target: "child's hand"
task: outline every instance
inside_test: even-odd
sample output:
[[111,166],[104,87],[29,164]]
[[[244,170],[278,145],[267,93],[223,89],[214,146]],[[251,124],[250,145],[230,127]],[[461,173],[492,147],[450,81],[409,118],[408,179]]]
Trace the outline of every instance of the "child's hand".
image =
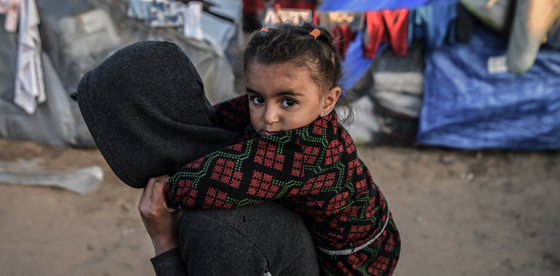
[[158,177],[150,178],[147,185],[144,189],[138,207],[141,216],[146,229],[152,240],[154,247],[156,256],[167,251],[177,247],[179,243],[178,238],[180,214],[177,210],[168,208],[164,198],[163,189],[170,176],[166,175]]

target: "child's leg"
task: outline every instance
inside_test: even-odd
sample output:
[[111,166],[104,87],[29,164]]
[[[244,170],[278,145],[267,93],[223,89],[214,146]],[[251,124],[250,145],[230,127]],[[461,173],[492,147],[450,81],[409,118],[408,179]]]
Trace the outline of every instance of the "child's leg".
[[275,276],[280,275],[319,275],[319,268],[314,244],[310,234],[299,214],[276,202],[271,201],[262,204],[252,205],[226,210],[184,211],[180,227],[180,244],[182,256],[188,268],[188,275],[264,275],[268,272]]
[[386,228],[376,240],[366,247],[349,255],[341,255],[337,256],[322,254],[319,257],[321,263],[324,264],[322,274],[326,276],[351,275],[376,275],[391,276],[393,273],[399,259],[401,246],[400,235],[390,213]]

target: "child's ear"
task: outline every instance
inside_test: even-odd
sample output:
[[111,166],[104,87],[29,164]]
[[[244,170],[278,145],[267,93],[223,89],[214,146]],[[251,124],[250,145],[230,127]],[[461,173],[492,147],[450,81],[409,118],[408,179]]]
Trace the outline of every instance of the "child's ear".
[[322,105],[322,109],[320,114],[321,118],[329,114],[334,108],[338,99],[340,96],[341,92],[341,88],[339,87],[335,87],[330,90],[324,95]]

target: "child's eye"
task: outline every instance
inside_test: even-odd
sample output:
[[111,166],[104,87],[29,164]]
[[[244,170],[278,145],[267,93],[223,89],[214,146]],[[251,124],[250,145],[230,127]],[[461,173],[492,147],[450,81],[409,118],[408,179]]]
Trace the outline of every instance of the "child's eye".
[[292,99],[286,99],[282,101],[282,105],[286,107],[290,107],[295,105],[296,103],[296,101]]
[[264,99],[262,97],[258,97],[256,96],[251,99],[252,100],[254,104],[260,104],[264,103]]

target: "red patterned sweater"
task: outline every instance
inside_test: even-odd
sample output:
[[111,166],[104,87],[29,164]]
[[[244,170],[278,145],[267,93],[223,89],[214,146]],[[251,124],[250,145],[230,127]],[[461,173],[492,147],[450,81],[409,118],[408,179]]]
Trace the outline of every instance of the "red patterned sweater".
[[243,141],[222,150],[208,154],[186,165],[169,180],[165,188],[166,200],[169,206],[188,210],[199,209],[225,209],[272,200],[281,202],[302,214],[318,247],[319,261],[324,275],[391,275],[400,254],[400,238],[384,197],[373,181],[368,169],[358,157],[352,138],[338,122],[336,112],[323,117],[304,127],[268,137],[261,137],[255,132],[250,123],[247,96],[241,96],[215,106],[222,126],[245,133]]

